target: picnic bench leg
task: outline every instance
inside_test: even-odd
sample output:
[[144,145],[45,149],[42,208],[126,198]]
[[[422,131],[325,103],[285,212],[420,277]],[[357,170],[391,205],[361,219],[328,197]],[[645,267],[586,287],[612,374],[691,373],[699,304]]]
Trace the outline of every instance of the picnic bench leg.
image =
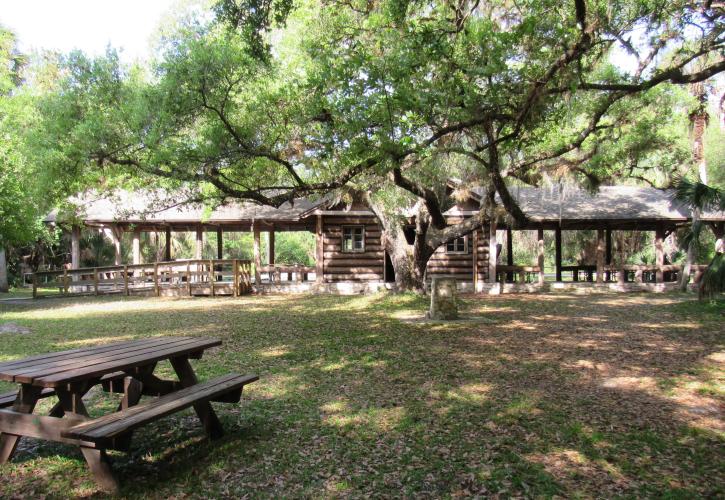
[[[210,439],[217,439],[223,436],[223,429],[217,416],[209,402],[200,402],[193,406],[204,427],[206,432]],[[186,356],[169,359],[180,381],[183,388],[190,387],[198,382],[197,378]]]
[[85,447],[81,446],[81,451],[98,485],[104,490],[114,493],[119,489],[118,484],[113,474],[112,469],[105,450]]
[[[33,386],[28,384],[23,384],[20,388],[15,402],[13,406],[13,411],[20,413],[28,414],[32,413],[38,400],[40,399],[42,388]],[[0,464],[6,463],[11,459],[15,452],[21,436],[12,434],[0,433]]]
[[[138,404],[141,398],[143,390],[143,384],[134,378],[132,377],[124,377],[124,395],[118,407],[118,411],[125,410]],[[133,431],[129,431],[116,438],[113,441],[114,448],[122,451],[126,451],[129,449],[132,437]]]
[[[103,489],[110,492],[118,492],[118,484],[113,475],[109,460],[104,449],[98,449],[81,446],[80,449],[97,484]],[[83,396],[93,384],[89,383],[85,383],[77,386],[73,386],[69,388],[57,388],[57,394],[60,402],[66,415],[73,415],[81,417],[89,418],[87,410],[82,400]]]

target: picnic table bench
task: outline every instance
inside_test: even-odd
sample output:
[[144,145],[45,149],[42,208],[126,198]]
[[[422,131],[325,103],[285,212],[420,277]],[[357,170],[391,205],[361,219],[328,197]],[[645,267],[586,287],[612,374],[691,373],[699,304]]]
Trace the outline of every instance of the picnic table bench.
[[[144,339],[51,353],[0,363],[0,380],[19,383],[18,391],[0,395],[0,465],[11,459],[22,436],[78,445],[98,484],[106,490],[117,491],[118,484],[112,473],[106,449],[128,450],[133,430],[144,425],[192,406],[211,439],[221,437],[223,430],[210,402],[238,403],[244,386],[257,380],[258,376],[230,374],[199,383],[189,360],[200,358],[206,349],[220,345],[222,341],[212,338],[154,337]],[[93,387],[100,384],[105,391],[124,394],[116,412],[96,418],[90,418],[82,397]],[[179,380],[166,380],[156,377],[153,373],[158,361],[169,360]],[[47,416],[33,415],[37,401],[55,395],[59,399]],[[140,402],[141,396],[155,396],[148,401]]]

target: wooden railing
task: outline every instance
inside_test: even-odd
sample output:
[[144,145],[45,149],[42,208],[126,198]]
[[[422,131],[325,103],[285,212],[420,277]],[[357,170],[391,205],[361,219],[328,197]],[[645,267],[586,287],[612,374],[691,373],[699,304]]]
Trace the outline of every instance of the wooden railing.
[[267,273],[269,277],[269,281],[275,283],[281,283],[282,274],[286,274],[288,282],[295,281],[299,283],[309,280],[309,274],[317,272],[316,271],[315,267],[298,265],[278,264],[260,266],[260,273]]
[[33,297],[40,297],[43,289],[57,289],[61,295],[87,295],[151,293],[158,296],[163,294],[188,295],[203,293],[213,296],[217,294],[224,294],[237,296],[251,292],[251,262],[247,260],[227,259],[214,259],[210,260],[189,260],[118,266],[111,266],[50,271],[41,271],[33,274]]
[[[684,266],[671,264],[669,265],[625,265],[621,266],[611,265],[605,265],[603,269],[605,276],[609,277],[609,281],[624,283],[629,282],[639,283],[652,282],[673,282],[678,280]],[[700,280],[702,274],[708,265],[701,265],[693,264],[691,267],[691,280],[696,283]]]
[[540,266],[509,265],[496,265],[496,278],[499,283],[512,282],[516,279],[518,283],[534,282],[533,275],[538,275],[540,271]]
[[[622,266],[614,265],[604,265],[601,270],[603,282],[635,283],[656,282],[673,282],[678,280],[683,266],[679,265],[626,265]],[[507,282],[530,283],[535,282],[540,271],[539,266],[507,265],[496,265],[496,278],[498,282],[503,283]],[[572,281],[576,282],[583,281],[594,281],[598,266],[582,264],[581,265],[561,266],[562,271],[572,273]],[[707,265],[691,265],[692,282],[698,282]],[[582,280],[581,273],[585,273]]]

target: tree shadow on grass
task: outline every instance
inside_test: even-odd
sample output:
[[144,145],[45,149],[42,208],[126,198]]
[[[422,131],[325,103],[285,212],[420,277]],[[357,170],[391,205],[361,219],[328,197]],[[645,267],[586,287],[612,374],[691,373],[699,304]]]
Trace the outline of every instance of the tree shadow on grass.
[[[497,324],[408,325],[391,318],[391,312],[424,306],[418,298],[381,296],[361,298],[266,298],[196,303],[165,301],[166,312],[149,307],[135,312],[93,312],[75,320],[38,318],[48,330],[72,327],[72,337],[81,341],[89,326],[105,320],[107,327],[86,334],[110,341],[119,333],[112,327],[124,320],[129,335],[216,334],[225,342],[195,364],[202,379],[233,371],[259,373],[262,379],[250,387],[241,406],[220,405],[220,414],[229,432],[221,443],[208,443],[188,412],[153,424],[138,433],[131,453],[116,460],[125,495],[165,497],[184,491],[211,496],[375,496],[379,497],[480,495],[567,496],[716,496],[722,494],[723,438],[713,426],[722,414],[709,415],[713,423],[692,412],[664,381],[698,376],[705,359],[722,350],[722,329],[710,318],[690,318],[676,311],[678,300],[666,297],[509,297],[468,301],[469,310],[496,317]],[[54,476],[34,489],[58,493],[58,479]],[[76,459],[64,468],[76,471],[85,485],[89,477]],[[37,468],[53,465],[52,460],[39,458]]]

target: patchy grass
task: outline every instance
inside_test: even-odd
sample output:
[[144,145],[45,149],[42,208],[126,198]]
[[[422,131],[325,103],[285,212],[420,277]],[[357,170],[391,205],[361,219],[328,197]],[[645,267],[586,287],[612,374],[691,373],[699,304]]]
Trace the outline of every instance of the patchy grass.
[[[599,497],[716,497],[725,495],[725,357],[722,303],[701,303],[673,295],[613,295],[582,297],[551,295],[466,298],[467,315],[491,317],[492,321],[449,324],[410,323],[399,319],[426,308],[424,299],[409,295],[378,295],[359,297],[264,297],[192,299],[78,298],[0,304],[0,321],[12,321],[31,328],[31,334],[2,337],[0,361],[37,353],[154,335],[216,335],[225,343],[194,364],[201,379],[232,372],[257,372],[262,379],[248,388],[240,405],[217,405],[228,435],[221,441],[208,443],[191,411],[176,415],[137,431],[130,454],[113,454],[123,496],[163,498],[185,494],[200,497],[448,497],[469,495]],[[71,447],[25,439],[14,462],[0,466],[0,496],[87,496],[98,493],[79,453]],[[115,401],[97,391],[89,396],[96,412],[112,409]],[[41,411],[54,402],[43,401]]]

